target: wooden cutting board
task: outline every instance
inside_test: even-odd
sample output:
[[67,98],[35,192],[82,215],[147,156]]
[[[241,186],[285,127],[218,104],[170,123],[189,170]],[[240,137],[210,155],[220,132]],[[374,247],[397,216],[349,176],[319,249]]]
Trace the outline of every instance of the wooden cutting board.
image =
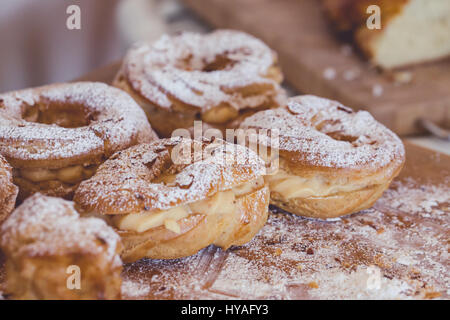
[[[225,251],[211,246],[190,257],[174,260],[153,260],[145,259],[124,266],[122,293],[124,299],[331,299],[375,298],[379,299],[410,298],[449,298],[450,278],[450,266],[448,257],[450,238],[450,157],[406,142],[406,164],[399,177],[371,209],[339,219],[324,221],[306,219],[272,208],[268,222],[253,240],[248,244]],[[118,62],[91,73],[79,80],[86,80],[110,82],[118,68]],[[0,296],[6,277],[0,256]]]
[[[418,66],[409,69],[413,78],[412,83],[400,85],[394,83],[391,74],[381,73],[374,69],[357,54],[344,54],[349,50],[336,37],[324,17],[319,0],[183,0],[186,4],[214,27],[235,29],[245,31],[263,40],[279,54],[280,62],[287,81],[300,92],[314,94],[335,99],[355,109],[365,109],[372,113],[377,119],[399,134],[404,135],[422,132],[416,121],[420,118],[425,118],[450,127],[450,59],[432,64]],[[336,74],[334,78],[327,80],[323,73],[333,74],[333,70]],[[373,95],[373,90],[382,91],[380,96]]]

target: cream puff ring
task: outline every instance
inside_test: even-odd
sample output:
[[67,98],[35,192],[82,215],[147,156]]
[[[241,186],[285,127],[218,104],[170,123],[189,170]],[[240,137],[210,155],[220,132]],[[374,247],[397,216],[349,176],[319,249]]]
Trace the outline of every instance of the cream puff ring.
[[76,83],[57,84],[7,93],[0,95],[0,154],[4,156],[14,169],[13,175],[15,184],[19,186],[19,200],[21,201],[33,193],[38,192],[57,197],[71,198],[75,189],[81,181],[92,176],[99,165],[115,152],[139,143],[148,142],[157,138],[141,109],[130,96],[121,90],[102,83],[80,82]]
[[[378,122],[368,112],[362,111],[356,112],[335,101],[309,95],[290,98],[286,107],[260,112],[246,119],[241,125],[242,129],[277,131],[279,136],[278,153],[278,171],[265,177],[271,192],[271,203],[283,209],[298,215],[323,219],[337,217],[369,208],[380,196],[402,169],[405,159],[404,147],[401,141],[394,133]],[[261,136],[258,143],[265,144],[268,140]]]
[[241,245],[251,240],[264,224],[268,216],[269,190],[263,178],[265,170],[264,162],[252,151],[244,147],[230,144],[218,139],[213,141],[172,138],[132,147],[116,154],[99,167],[96,174],[88,180],[82,182],[76,192],[74,199],[79,210],[85,214],[101,217],[114,227],[121,237],[124,247],[121,257],[127,263],[143,258],[170,259],[192,255],[201,249],[213,244],[227,250],[231,245]]
[[224,133],[226,128],[235,128],[247,116],[257,111],[282,105],[285,101],[285,92],[279,85],[282,80],[282,75],[277,63],[277,56],[269,47],[260,40],[243,32],[228,30],[219,30],[205,35],[187,32],[174,36],[164,36],[152,44],[142,43],[130,49],[115,80],[114,85],[128,92],[146,112],[153,127],[161,137],[170,137],[173,131],[180,128],[191,129],[195,120],[201,120],[206,128],[217,128]]

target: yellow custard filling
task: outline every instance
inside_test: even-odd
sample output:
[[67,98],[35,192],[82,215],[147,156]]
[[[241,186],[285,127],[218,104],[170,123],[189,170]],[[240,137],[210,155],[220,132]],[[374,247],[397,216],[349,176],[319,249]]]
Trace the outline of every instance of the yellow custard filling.
[[177,221],[187,217],[192,214],[201,214],[205,215],[222,214],[227,214],[235,211],[235,199],[244,196],[264,186],[264,179],[262,178],[245,183],[226,191],[222,191],[217,193],[213,196],[203,200],[179,206],[166,210],[162,210],[155,212],[148,212],[144,211],[120,216],[113,217],[113,223],[118,229],[139,232],[144,232],[150,229],[164,225],[167,229],[180,234],[180,227]]
[[32,168],[28,168],[18,169],[19,175],[25,179],[30,181],[36,183],[53,180],[58,180],[62,182],[71,184],[80,182],[84,179],[90,178],[95,173],[97,166],[93,166],[85,167],[81,165],[75,165],[67,167],[58,169]]
[[227,122],[238,117],[239,113],[239,111],[232,107],[227,105],[222,105],[224,106],[219,106],[211,109],[205,112],[202,116],[202,120],[209,123],[222,123]]
[[290,174],[280,168],[275,174],[266,176],[265,179],[268,183],[271,192],[275,192],[281,195],[284,199],[289,200],[295,198],[303,198],[317,196],[315,197],[323,196],[327,196],[341,192],[349,192],[362,189],[366,185],[356,184],[331,184],[325,179],[319,176],[311,178],[304,178]]

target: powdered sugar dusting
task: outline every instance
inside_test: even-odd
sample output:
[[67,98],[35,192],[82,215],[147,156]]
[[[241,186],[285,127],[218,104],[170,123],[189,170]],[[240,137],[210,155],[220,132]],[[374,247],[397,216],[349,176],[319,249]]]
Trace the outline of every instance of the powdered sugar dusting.
[[330,272],[324,277],[318,277],[320,281],[318,280],[320,284],[316,290],[310,290],[312,298],[331,299],[401,299],[408,299],[407,294],[413,290],[412,286],[403,280],[395,279],[391,279],[380,276],[379,280],[379,284],[374,283],[372,288],[370,284],[371,274],[370,267],[366,267],[358,266],[355,271],[345,274],[338,271]]
[[149,285],[142,281],[138,280],[132,280],[128,279],[122,282],[121,292],[122,290],[122,295],[125,296],[130,299],[133,298],[142,298],[148,295],[150,292],[151,287]]
[[43,196],[39,194],[35,194],[18,207],[2,225],[0,242],[3,250],[10,256],[36,256],[82,254],[103,255],[114,265],[122,265],[117,252],[120,238],[103,220],[95,218],[80,218],[74,208],[73,203],[62,199]]
[[450,187],[429,185],[417,186],[412,179],[409,179],[402,183],[395,182],[392,189],[388,190],[385,195],[385,198],[389,200],[391,206],[402,211],[417,214],[428,218],[437,215],[446,216],[449,212],[449,207],[440,207],[440,204],[450,203]]
[[[122,71],[133,88],[150,101],[163,108],[172,108],[171,96],[191,106],[196,107],[204,111],[216,106],[224,102],[237,109],[260,106],[262,102],[260,96],[250,95],[244,95],[235,90],[251,85],[266,85],[269,89],[264,92],[264,99],[270,98],[278,101],[277,95],[284,95],[282,90],[276,81],[269,78],[269,69],[273,66],[276,59],[275,53],[261,41],[247,34],[241,32],[228,30],[219,30],[206,35],[186,32],[173,37],[165,35],[153,44],[138,44],[127,53]],[[219,58],[227,67],[211,70],[204,70],[209,65],[215,63]]]
[[[112,214],[135,212],[142,210],[166,210],[176,206],[201,200],[220,191],[227,190],[245,182],[261,177],[265,170],[264,162],[252,151],[242,146],[232,144],[217,140],[213,143],[209,141],[201,141],[177,138],[159,140],[151,144],[142,144],[117,153],[98,168],[97,172],[92,178],[81,183],[75,195],[74,200],[84,210]],[[165,174],[176,175],[175,181],[168,183],[163,183],[156,180]]]
[[262,111],[248,118],[241,124],[241,128],[268,129],[279,129],[280,141],[280,153],[289,152],[292,160],[310,165],[335,168],[346,168],[359,169],[364,166],[368,169],[377,170],[381,167],[386,166],[394,161],[400,164],[404,161],[405,152],[402,142],[396,135],[374,119],[368,112],[363,111],[355,112],[337,102],[313,96],[299,96],[289,99],[287,108]]
[[[129,95],[122,91],[102,83],[80,82],[67,84],[58,84],[8,93],[0,95],[0,153],[11,159],[36,160],[49,160],[64,159],[88,155],[93,156],[104,153],[109,154],[128,146],[135,142],[148,142],[156,137],[149,124],[143,111]],[[77,106],[83,110],[89,120],[89,125],[76,128],[65,128],[59,126],[26,121],[22,118],[27,109],[36,106],[44,110],[53,108],[57,110],[68,105]]]

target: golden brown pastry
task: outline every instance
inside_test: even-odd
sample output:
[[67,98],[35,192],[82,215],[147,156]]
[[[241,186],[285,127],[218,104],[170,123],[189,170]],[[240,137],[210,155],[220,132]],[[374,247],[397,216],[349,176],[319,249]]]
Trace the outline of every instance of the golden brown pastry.
[[[335,101],[308,95],[290,98],[286,107],[270,110],[262,111],[248,118],[241,124],[241,128],[257,130],[266,129],[277,130],[279,137],[279,166],[275,174],[265,176],[271,192],[271,203],[294,214],[321,219],[332,218],[359,211],[370,207],[382,194],[394,177],[398,175],[404,163],[405,157],[403,144],[395,134],[379,123],[366,111],[355,112]],[[267,140],[262,137],[259,143],[267,146]]]
[[119,256],[120,244],[120,238],[102,219],[90,218],[80,218],[71,201],[35,194],[18,207],[2,225],[0,236],[0,245],[6,256],[6,291],[14,299],[116,299],[120,298],[122,263]]
[[12,169],[5,159],[0,155],[0,224],[4,221],[14,208],[18,192],[18,188],[13,184]]
[[152,44],[139,44],[132,48],[125,57],[122,67],[115,79],[114,85],[128,92],[146,112],[153,127],[161,137],[170,137],[175,129],[182,128],[191,129],[195,120],[202,120],[206,128],[217,128],[223,131],[227,128],[235,128],[242,119],[258,110],[276,107],[284,103],[285,93],[279,85],[282,80],[282,74],[278,67],[276,54],[260,40],[242,32],[227,30],[220,30],[204,35],[186,32],[172,37],[164,36]]
[[192,255],[201,249],[212,244],[225,249],[233,245],[241,245],[251,240],[264,224],[268,214],[269,191],[262,176],[265,170],[264,163],[255,153],[244,147],[227,143],[222,140],[204,141],[176,138],[171,138],[133,147],[117,153],[102,165],[93,177],[81,183],[75,194],[74,200],[81,211],[87,214],[101,216],[113,226],[121,236],[124,247],[121,257],[127,263],[143,258],[170,259]]
[[[374,64],[386,69],[394,68],[443,58],[450,55],[450,1],[444,0],[323,0],[325,9],[329,16],[335,23],[339,30],[352,33],[357,45]],[[381,29],[368,29],[366,22],[370,16],[366,9],[372,5],[376,5],[380,7]]]
[[7,93],[0,95],[0,152],[14,168],[14,183],[19,186],[19,201],[36,192],[70,199],[79,182],[92,176],[99,164],[115,152],[136,144],[157,139],[142,110],[125,92],[101,83],[80,82],[76,83],[57,84]]

